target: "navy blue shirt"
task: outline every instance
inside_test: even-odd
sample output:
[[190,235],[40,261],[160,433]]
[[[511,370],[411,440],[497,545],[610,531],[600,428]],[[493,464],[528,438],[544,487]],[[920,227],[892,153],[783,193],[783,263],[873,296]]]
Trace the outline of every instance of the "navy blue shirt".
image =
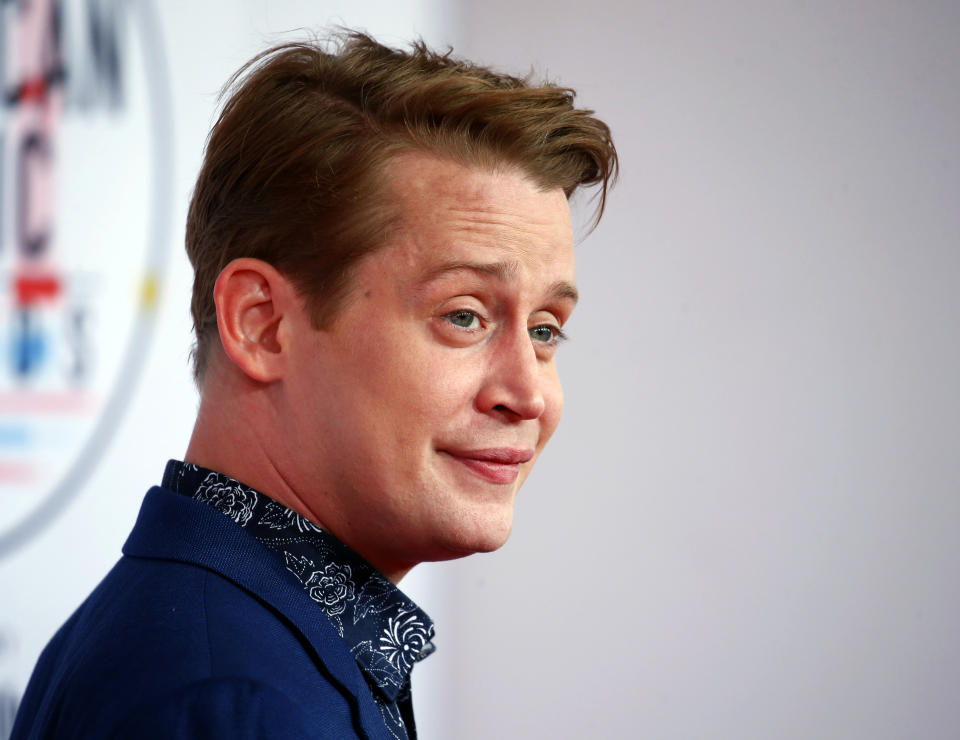
[[225,475],[191,464],[170,460],[165,471],[161,486],[208,504],[232,519],[279,559],[298,580],[348,645],[377,702],[387,728],[397,740],[415,740],[416,734],[410,695],[410,675],[414,664],[433,652],[434,627],[431,619],[394,585],[351,549],[309,520],[263,494]]

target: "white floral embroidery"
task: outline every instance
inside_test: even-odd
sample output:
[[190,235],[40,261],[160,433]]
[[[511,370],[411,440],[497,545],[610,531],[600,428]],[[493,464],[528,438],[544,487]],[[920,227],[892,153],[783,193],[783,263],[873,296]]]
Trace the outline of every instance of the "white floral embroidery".
[[194,494],[195,499],[208,504],[231,518],[241,526],[245,526],[250,520],[257,502],[257,492],[235,481],[219,474],[210,472]]
[[312,599],[323,606],[328,615],[337,616],[343,613],[346,608],[347,602],[354,600],[356,587],[351,577],[351,569],[349,565],[339,565],[335,563],[328,563],[322,571],[314,571],[304,583]]
[[409,670],[416,661],[429,637],[427,628],[416,613],[401,613],[396,617],[390,617],[379,639],[380,645],[379,649],[391,664],[399,670]]
[[258,523],[277,530],[294,527],[299,533],[323,531],[320,527],[301,515],[277,503],[268,502]]

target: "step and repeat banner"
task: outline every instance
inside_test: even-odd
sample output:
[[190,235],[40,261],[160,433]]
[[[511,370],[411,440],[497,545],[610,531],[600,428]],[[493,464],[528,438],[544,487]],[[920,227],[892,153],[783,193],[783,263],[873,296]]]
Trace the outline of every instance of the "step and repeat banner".
[[348,3],[286,2],[162,2],[147,0],[0,0],[0,433],[0,740],[8,735],[17,703],[41,648],[116,559],[145,489],[158,481],[166,459],[183,455],[196,405],[188,364],[190,271],[181,246],[186,208],[221,85],[242,62],[267,46],[339,24],[360,27],[398,45],[418,35],[443,43],[444,6],[437,2],[372,2],[357,10]]
[[[4,565],[0,617],[0,736],[6,737],[29,664],[48,635],[49,621],[31,619],[27,601],[43,601],[47,614],[62,617],[76,604],[38,595],[47,568],[31,549],[61,517],[70,518],[74,535],[42,550],[52,560],[68,558],[89,530],[81,503],[75,503],[108,449],[140,380],[156,325],[159,289],[172,246],[172,114],[168,68],[155,6],[147,2],[29,0],[0,4],[0,74],[4,97],[0,113],[0,564]],[[34,567],[12,567],[18,561]]]
[[8,555],[40,533],[78,493],[109,443],[138,380],[154,329],[158,288],[171,247],[172,126],[168,72],[154,8],[148,3],[95,2],[63,4],[48,0],[6,4],[1,32],[6,58],[0,72],[5,83],[0,170],[2,174],[0,320],[4,353],[0,373],[0,555]]

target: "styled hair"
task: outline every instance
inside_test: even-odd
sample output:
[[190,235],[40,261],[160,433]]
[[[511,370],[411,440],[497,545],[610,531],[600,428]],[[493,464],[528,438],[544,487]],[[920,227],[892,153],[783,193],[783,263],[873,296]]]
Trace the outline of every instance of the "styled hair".
[[315,329],[329,325],[349,286],[350,268],[363,256],[383,245],[400,215],[387,196],[383,173],[388,159],[404,151],[422,151],[468,165],[493,168],[512,164],[544,189],[561,188],[568,198],[578,187],[600,185],[595,220],[602,216],[608,189],[617,176],[618,162],[608,126],[593,116],[593,111],[574,108],[574,91],[553,84],[514,77],[430,49],[420,40],[407,51],[386,47],[363,33],[346,31],[325,42],[294,42],[271,48],[249,61],[230,79],[221,94],[227,99],[211,132],[187,217],[186,250],[195,272],[191,310],[195,332],[194,375],[202,382],[211,344],[218,340],[213,289],[220,271],[233,259],[252,256],[271,264],[291,280],[305,300]]

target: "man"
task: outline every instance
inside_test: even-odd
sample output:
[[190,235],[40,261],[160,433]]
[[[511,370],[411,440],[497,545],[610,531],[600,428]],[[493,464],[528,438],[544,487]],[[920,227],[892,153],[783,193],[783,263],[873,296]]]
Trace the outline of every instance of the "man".
[[607,126],[575,107],[572,92],[550,85],[535,85],[414,46],[409,53],[389,49],[360,34],[348,34],[332,52],[313,44],[291,44],[266,52],[240,71],[210,138],[188,217],[187,250],[195,269],[193,304],[200,411],[184,462],[169,462],[161,487],[151,489],[119,563],[60,631],[42,655],[21,707],[12,737],[415,738],[409,695],[411,667],[432,650],[433,624],[395,585],[417,563],[494,550],[509,536],[515,494],[559,422],[562,400],[554,356],[577,298],[568,197],[580,186],[600,184],[602,205],[618,164]]

